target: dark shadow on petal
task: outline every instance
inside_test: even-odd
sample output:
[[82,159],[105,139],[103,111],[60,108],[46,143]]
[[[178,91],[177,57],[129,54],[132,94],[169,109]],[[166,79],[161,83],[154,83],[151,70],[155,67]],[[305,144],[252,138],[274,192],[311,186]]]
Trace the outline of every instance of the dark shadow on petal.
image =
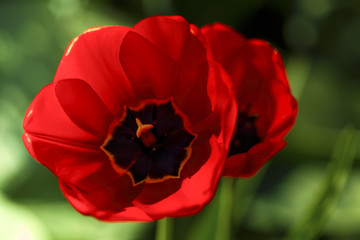
[[181,148],[177,147],[171,147],[161,146],[156,149],[152,154],[152,159],[151,166],[149,172],[149,176],[153,179],[157,179],[162,178],[166,176],[170,176],[177,177],[179,173],[181,164],[187,157],[187,153],[186,149]]
[[146,154],[140,154],[138,158],[128,171],[131,173],[131,176],[134,184],[138,184],[144,181],[147,177],[150,166],[150,157]]

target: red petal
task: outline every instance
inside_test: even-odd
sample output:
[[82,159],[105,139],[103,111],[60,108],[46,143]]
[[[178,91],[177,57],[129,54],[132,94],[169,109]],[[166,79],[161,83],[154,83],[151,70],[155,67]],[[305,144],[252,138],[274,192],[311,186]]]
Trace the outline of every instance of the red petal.
[[36,136],[31,134],[26,134],[27,147],[32,149],[31,154],[41,163],[51,170],[60,180],[77,186],[77,187],[86,191],[92,191],[103,187],[117,179],[120,176],[114,171],[106,154],[98,148],[90,149],[82,146],[70,145]]
[[[55,94],[53,84],[49,84],[43,88],[35,98],[29,107],[24,118],[23,127],[26,133],[27,133],[41,137],[45,139],[55,139],[59,142],[63,142],[76,145],[88,145],[95,146],[101,144],[102,140],[90,133],[82,129],[71,120],[60,104]],[[27,141],[24,141],[25,145],[27,145]]]
[[257,173],[266,162],[270,159],[277,153],[286,146],[286,141],[275,142],[265,141],[265,142],[258,144],[253,147],[246,153],[237,154],[232,156],[228,158],[225,166],[223,172],[223,176],[236,177],[250,177]]
[[269,136],[272,138],[282,139],[287,133],[291,128],[294,125],[298,109],[297,101],[291,94],[285,71],[284,65],[280,55],[277,51],[274,51],[272,57],[274,65],[276,76],[273,83],[271,87],[272,95],[275,99],[276,103],[276,112],[274,120],[272,125],[269,129]]
[[181,179],[168,179],[163,182],[155,183],[145,184],[143,189],[136,199],[136,201],[138,201],[144,204],[150,205],[158,202],[167,197],[175,192],[180,188],[182,183]]
[[145,38],[137,33],[132,31],[130,31],[126,36],[121,47],[120,54],[120,61],[135,91],[137,98],[140,100],[148,98],[165,99],[170,97],[174,88],[176,68],[176,64],[170,57],[163,53]]
[[183,49],[188,37],[189,33],[189,24],[183,17],[179,16],[153,16],[145,19],[136,24],[133,28],[133,30],[144,37],[158,49],[163,53],[167,55],[175,61],[180,61],[183,53]]
[[128,207],[123,210],[123,211],[106,215],[105,216],[97,217],[100,219],[106,221],[116,222],[121,221],[152,221],[157,220],[151,217],[141,209],[137,207]]
[[185,45],[181,63],[178,72],[176,87],[174,94],[174,101],[187,116],[191,124],[195,124],[202,120],[211,113],[211,103],[207,91],[207,87],[208,81],[214,81],[209,74],[209,66],[207,59],[206,51],[203,45],[197,37],[189,34],[188,40]]
[[55,92],[60,104],[71,120],[83,129],[101,138],[105,137],[107,133],[109,125],[113,119],[112,115],[98,96],[90,86],[85,82],[81,80],[73,79],[63,80],[56,82],[55,87]]
[[206,25],[201,28],[201,31],[209,45],[212,51],[214,58],[225,67],[229,64],[229,62],[235,53],[234,50],[239,49],[246,43],[246,39],[229,26],[219,23],[213,23],[215,24]]
[[237,115],[237,105],[234,97],[230,89],[231,80],[229,76],[223,68],[217,63],[213,63],[210,69],[210,74],[213,78],[208,91],[211,96],[214,110],[212,111],[214,112],[202,121],[190,127],[192,131],[198,135],[198,138],[194,145],[201,144],[209,138],[213,134],[219,137],[225,144],[229,144],[232,137],[233,132]]
[[[128,174],[124,174],[123,176],[116,179],[110,183],[103,187],[92,191],[87,191],[80,189],[74,185],[66,183],[62,181],[62,183],[70,187],[79,195],[94,206],[96,207],[95,212],[91,213],[91,215],[96,215],[96,211],[108,211],[114,213],[121,211],[125,208],[131,206],[132,201],[139,193],[142,189],[143,186],[140,184],[134,187],[131,179]],[[65,196],[68,192],[64,192]],[[73,196],[75,194],[70,194]],[[73,204],[77,202],[71,203]]]
[[61,181],[59,181],[59,185],[63,193],[68,200],[75,209],[79,212],[85,215],[91,215],[95,212],[99,215],[107,214],[103,210],[100,214],[100,212],[96,206],[87,200],[74,186]]
[[109,27],[98,27],[89,29],[74,39],[69,45],[60,63],[53,82],[65,79],[80,79],[87,82],[97,94],[111,112],[116,116],[121,116],[121,112],[124,104],[135,104],[134,101],[136,101],[133,89],[126,76],[119,61],[119,53],[122,42],[125,35],[129,30],[129,28],[120,26],[113,26]]
[[[81,213],[87,215],[91,215],[101,220],[110,221],[150,221],[155,220],[150,217],[143,211],[137,207],[132,206],[127,203],[118,202],[117,199],[119,197],[117,192],[110,191],[108,192],[98,192],[94,194],[87,194],[79,190],[73,186],[60,181],[60,187],[65,196],[75,209]],[[125,189],[121,194],[126,194]],[[121,182],[117,182],[114,184],[121,184]],[[108,209],[109,207],[113,207],[112,209]],[[124,197],[128,198],[127,196]]]
[[130,80],[138,98],[142,99],[147,98],[156,98],[167,99],[173,94],[180,60],[183,54],[184,44],[188,37],[190,30],[189,25],[184,18],[175,16],[173,17],[157,16],[144,19],[134,26],[132,30],[127,34],[121,47],[120,54],[120,60],[126,73]]
[[[254,46],[242,36],[230,27],[222,24],[215,24],[206,26],[201,29],[214,54],[215,59],[228,71],[232,78],[234,92],[237,98],[238,106],[239,111],[245,111],[250,103],[251,109],[249,115],[254,113],[261,116],[258,118],[259,131],[263,137],[272,120],[274,109],[274,105],[271,97],[269,93],[269,80],[273,78],[275,74],[274,68],[272,66],[271,56],[273,49],[260,49]],[[264,41],[260,41],[265,45],[271,46]],[[261,45],[257,39],[257,45]]]

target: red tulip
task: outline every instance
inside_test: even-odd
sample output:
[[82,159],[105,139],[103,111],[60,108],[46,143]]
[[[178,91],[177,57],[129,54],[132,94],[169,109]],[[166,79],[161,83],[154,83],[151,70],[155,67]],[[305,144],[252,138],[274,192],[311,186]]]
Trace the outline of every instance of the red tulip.
[[231,92],[235,96],[238,109],[237,122],[231,143],[228,158],[222,175],[236,177],[248,177],[253,175],[272,157],[283,148],[285,147],[286,143],[283,139],[294,124],[297,112],[297,102],[290,92],[289,85],[286,75],[284,65],[280,55],[270,44],[263,40],[253,39],[248,40],[231,28],[222,24],[218,23],[202,27],[201,31],[205,37],[213,53],[215,60],[219,62],[229,74],[232,80]]
[[228,87],[229,75],[212,58],[197,27],[189,24],[180,16],[168,17],[160,16],[145,19],[131,28],[119,26],[99,27],[88,29],[69,44],[60,63],[53,82],[43,88],[31,103],[25,115],[23,140],[28,150],[36,160],[47,167],[58,177],[61,190],[74,208],[83,214],[109,221],[148,221],[170,216],[182,216],[196,213],[212,199],[224,166],[236,119],[236,100],[230,96]]

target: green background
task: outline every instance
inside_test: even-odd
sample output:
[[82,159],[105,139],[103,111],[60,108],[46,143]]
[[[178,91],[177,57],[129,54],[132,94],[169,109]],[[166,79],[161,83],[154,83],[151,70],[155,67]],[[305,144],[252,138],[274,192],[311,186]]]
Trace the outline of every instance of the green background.
[[301,0],[297,1],[283,0],[220,0],[122,0],[91,1],[85,0],[38,0],[32,1],[0,0],[0,239],[32,239],[36,240],[59,239],[154,239],[156,234],[156,223],[104,223],[77,213],[64,198],[59,189],[56,178],[45,168],[32,159],[23,145],[21,138],[24,113],[31,101],[42,87],[51,82],[64,50],[71,39],[89,27],[105,25],[124,25],[131,26],[147,16],[163,14],[169,15],[178,14],[197,26],[215,22],[223,22],[237,29],[249,38],[262,38],[274,45],[283,56],[292,90],[299,103],[299,111],[295,127],[287,137],[288,146],[281,152],[254,177],[247,179],[223,179],[214,199],[201,213],[194,216],[174,219],[165,223],[172,225],[174,239],[206,240],[249,239],[360,239],[360,155],[358,138],[360,126],[360,0]]

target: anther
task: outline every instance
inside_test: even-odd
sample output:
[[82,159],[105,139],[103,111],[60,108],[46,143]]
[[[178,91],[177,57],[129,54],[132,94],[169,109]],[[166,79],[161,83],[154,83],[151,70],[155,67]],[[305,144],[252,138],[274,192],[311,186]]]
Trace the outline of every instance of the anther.
[[137,118],[136,117],[136,121],[138,128],[136,132],[136,136],[141,139],[141,140],[146,147],[150,147],[156,143],[157,141],[156,137],[154,135],[151,130],[153,127],[153,125],[151,124],[144,124]]

